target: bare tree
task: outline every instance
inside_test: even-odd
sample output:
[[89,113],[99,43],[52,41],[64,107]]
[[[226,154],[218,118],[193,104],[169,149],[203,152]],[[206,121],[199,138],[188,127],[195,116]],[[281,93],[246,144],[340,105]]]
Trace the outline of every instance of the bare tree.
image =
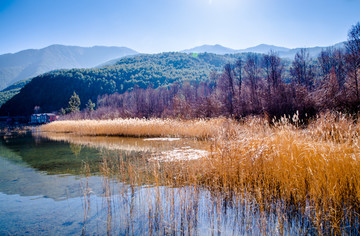
[[279,57],[275,52],[271,51],[268,53],[270,54],[264,55],[263,60],[263,65],[266,77],[268,88],[268,93],[271,94],[271,92],[275,92],[281,82],[281,77],[283,69],[283,66]]
[[348,65],[348,72],[349,76],[352,80],[354,86],[356,97],[358,101],[360,100],[359,91],[359,86],[358,81],[360,65],[360,22],[359,22],[355,25],[353,25],[348,34],[348,40],[345,44],[347,52],[346,60]]
[[334,73],[336,74],[337,81],[339,88],[339,89],[343,88],[345,81],[346,76],[345,65],[345,57],[343,49],[339,48],[339,49],[328,48],[328,49],[322,51],[319,56],[318,59],[321,75],[322,79],[324,80],[329,79],[329,78],[331,74],[331,70],[334,69]]
[[236,85],[235,88],[237,88],[237,92],[235,94],[235,100],[236,102],[234,110],[235,116],[238,117],[242,116],[243,110],[243,105],[244,101],[242,97],[243,77],[243,66],[244,68],[243,62],[241,58],[239,58],[235,63],[233,70],[234,77],[236,81]]
[[256,112],[259,108],[260,104],[258,91],[259,83],[261,76],[261,68],[259,56],[255,54],[249,54],[246,61],[245,66],[244,64],[245,80],[246,84],[249,89],[250,97],[250,102],[249,106],[250,112]]
[[219,94],[222,102],[227,114],[226,115],[232,116],[234,113],[234,97],[235,93],[234,84],[234,78],[233,71],[232,67],[230,63],[228,63],[224,66],[224,70],[222,74],[220,75],[218,85],[219,90],[220,88]]
[[343,48],[337,48],[339,49],[335,49],[333,53],[335,58],[336,65],[335,66],[335,70],[336,76],[339,86],[339,87],[341,90],[344,86],[346,78],[346,62],[345,53]]
[[308,90],[312,89],[314,85],[314,69],[310,62],[310,58],[309,54],[306,49],[301,49],[300,52],[297,52],[292,63],[290,70],[291,75],[293,79],[293,81],[299,85],[305,86]]
[[333,55],[333,50],[330,48],[325,49],[327,50],[322,50],[320,54],[319,55],[318,60],[322,77],[325,78],[329,76],[330,74],[331,68],[334,67],[335,63]]
[[275,52],[271,51],[263,57],[262,64],[264,72],[265,84],[266,87],[265,92],[265,96],[264,105],[265,113],[271,118],[274,116],[280,116],[284,109],[283,103],[285,102],[283,98],[282,81],[283,65],[279,56]]
[[235,63],[234,74],[237,80],[238,92],[238,96],[240,100],[241,97],[241,91],[243,79],[242,73],[243,75],[243,63],[241,58],[239,58]]

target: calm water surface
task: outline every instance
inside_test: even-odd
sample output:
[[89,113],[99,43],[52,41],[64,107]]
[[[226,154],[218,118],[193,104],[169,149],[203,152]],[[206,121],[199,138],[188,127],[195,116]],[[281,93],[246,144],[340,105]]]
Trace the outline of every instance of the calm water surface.
[[[171,186],[160,183],[154,174],[146,170],[150,165],[160,165],[166,162],[188,161],[208,155],[210,148],[210,143],[188,139],[155,139],[104,137],[83,137],[66,134],[35,133],[0,138],[0,235],[154,235],[228,235],[279,234],[279,218],[274,214],[267,215],[254,211],[255,207],[245,200],[237,199],[231,201],[198,186]],[[307,227],[302,220],[295,220],[284,231],[289,234],[295,234]],[[135,177],[125,173],[136,175],[137,183],[129,182]],[[122,178],[114,178],[113,173]],[[134,169],[129,171],[123,167]],[[117,168],[121,162],[122,168]]]
[[[0,235],[27,235],[102,234],[129,234],[152,233],[152,226],[144,228],[144,224],[151,224],[140,211],[149,211],[149,204],[142,206],[141,199],[154,200],[151,196],[155,195],[153,186],[140,186],[132,187],[129,191],[124,187],[128,183],[120,183],[114,179],[107,183],[98,167],[104,156],[119,156],[126,160],[144,158],[144,156],[154,157],[154,152],[163,154],[157,157],[162,158],[169,154],[177,154],[182,151],[188,152],[187,158],[193,158],[203,154],[204,144],[189,139],[146,139],[107,137],[84,137],[55,134],[41,134],[19,135],[11,137],[0,137]],[[119,188],[125,189],[125,196],[119,197]],[[156,188],[157,193],[167,191],[166,187]],[[110,182],[112,194],[107,194],[107,186]],[[135,203],[122,202],[121,201],[139,201]],[[124,220],[131,216],[131,221]],[[178,188],[170,191],[180,191]]]

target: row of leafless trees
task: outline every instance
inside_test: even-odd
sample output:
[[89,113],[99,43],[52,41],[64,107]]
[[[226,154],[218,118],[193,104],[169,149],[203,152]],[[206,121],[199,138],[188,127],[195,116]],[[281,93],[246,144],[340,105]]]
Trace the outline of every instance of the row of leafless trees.
[[360,66],[360,22],[349,30],[348,40],[345,44],[345,48],[328,49],[321,52],[318,58],[314,59],[310,58],[308,52],[304,49],[297,53],[290,66],[285,66],[283,61],[276,53],[271,52],[266,55],[249,54],[245,60],[240,59],[234,63],[225,65],[222,74],[214,71],[209,75],[208,81],[200,82],[185,82],[181,84],[176,83],[166,87],[142,89],[136,88],[130,93],[106,95],[98,98],[96,111],[90,112],[84,112],[75,116],[81,117],[104,118],[127,117],[172,117],[191,118],[224,116],[238,118],[253,114],[263,114],[269,118],[292,114],[298,111],[303,118],[310,117],[323,110],[337,110],[353,114],[358,112],[360,108],[359,82]]

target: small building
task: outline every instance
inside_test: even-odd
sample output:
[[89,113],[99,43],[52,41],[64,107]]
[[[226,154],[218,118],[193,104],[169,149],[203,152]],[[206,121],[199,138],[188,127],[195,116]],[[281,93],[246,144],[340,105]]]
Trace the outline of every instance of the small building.
[[40,114],[32,114],[30,118],[30,124],[36,124],[40,123]]
[[30,118],[30,123],[33,124],[42,124],[49,123],[56,120],[57,118],[57,116],[55,114],[51,113],[43,113],[39,114],[32,114]]

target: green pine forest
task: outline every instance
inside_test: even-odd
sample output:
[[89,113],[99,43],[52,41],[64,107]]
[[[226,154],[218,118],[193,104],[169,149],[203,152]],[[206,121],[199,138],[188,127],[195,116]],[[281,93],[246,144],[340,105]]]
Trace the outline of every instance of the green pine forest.
[[99,95],[118,93],[122,94],[127,91],[132,91],[134,87],[145,89],[149,87],[154,88],[171,85],[175,82],[180,83],[184,81],[200,82],[208,80],[211,71],[216,71],[220,72],[226,63],[232,62],[241,57],[245,58],[247,54],[237,54],[221,55],[206,53],[197,54],[173,53],[160,53],[162,54],[149,55],[145,54],[122,59],[114,65],[100,68],[88,69],[57,70],[36,77],[30,80],[26,80],[13,85],[4,90],[0,94],[0,104],[4,103],[0,110],[0,115],[28,115],[34,112],[34,106],[39,106],[42,112],[50,112],[57,111],[68,106],[68,102],[73,92],[77,93],[82,101],[81,108],[84,108],[88,100],[96,101]]

